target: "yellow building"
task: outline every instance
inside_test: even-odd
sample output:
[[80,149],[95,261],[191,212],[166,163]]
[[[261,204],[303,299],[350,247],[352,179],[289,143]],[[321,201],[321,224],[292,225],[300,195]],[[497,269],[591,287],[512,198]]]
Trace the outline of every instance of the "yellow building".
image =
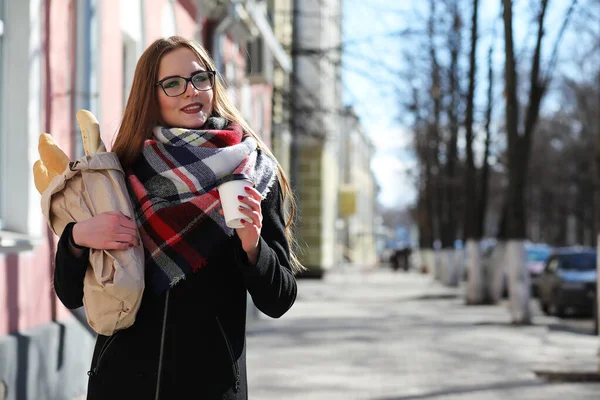
[[341,130],[340,117],[342,107],[341,78],[341,0],[295,0],[293,54],[294,71],[291,84],[292,140],[290,168],[300,213],[297,235],[302,249],[300,259],[308,269],[304,276],[321,277],[325,271],[335,266],[339,261],[336,255],[339,184],[339,143]]
[[340,201],[338,226],[340,231],[339,251],[344,261],[365,266],[373,265],[377,262],[376,243],[376,212],[375,208],[376,188],[375,178],[370,166],[374,151],[374,147],[370,139],[367,135],[353,109],[349,107],[345,109],[342,121],[342,130],[343,134],[340,141],[340,156],[341,160],[340,179]]

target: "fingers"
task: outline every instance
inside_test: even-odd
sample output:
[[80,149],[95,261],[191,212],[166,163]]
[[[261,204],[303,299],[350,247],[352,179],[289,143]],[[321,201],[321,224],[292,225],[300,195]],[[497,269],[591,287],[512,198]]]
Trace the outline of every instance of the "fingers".
[[249,217],[253,224],[260,228],[262,225],[262,215],[260,203],[257,199],[252,196],[239,196],[238,198],[241,203],[247,206],[240,205],[239,208],[240,212]]
[[120,226],[128,229],[137,230],[137,226],[136,222],[126,215],[119,211],[109,211],[107,212],[103,213],[112,217],[117,217],[113,221],[116,229]]
[[120,226],[126,229],[130,230],[137,231],[137,225],[133,220],[125,219],[121,219],[123,220],[119,220]]
[[262,217],[260,213],[247,208],[240,205],[239,209],[244,215],[248,216],[249,220],[256,226],[259,228],[263,227],[262,226]]
[[132,247],[132,244],[128,243],[121,242],[115,241],[110,241],[112,242],[107,242],[105,245],[105,249],[108,250],[126,250]]
[[254,198],[249,196],[238,196],[238,200],[242,203],[248,206],[251,210],[256,211],[260,211],[260,201],[258,201]]
[[120,211],[109,211],[102,213],[105,214],[113,216],[116,216],[127,220],[131,220],[131,218]]
[[247,186],[244,188],[246,192],[247,193],[253,198],[259,202],[262,200],[262,196],[255,188],[248,186]]
[[136,247],[140,245],[140,241],[137,236],[137,233],[132,234],[128,233],[112,233],[105,241],[103,247],[104,249],[119,250],[127,249],[132,247]]
[[114,211],[108,211],[103,214],[111,215],[122,216],[123,216],[127,218],[121,211],[116,211],[116,210]]
[[114,240],[118,242],[126,242],[136,246],[139,245],[139,238],[138,231],[136,223],[124,215],[120,215],[115,223],[115,228],[113,232]]
[[139,240],[136,235],[129,234],[125,233],[126,234],[116,234],[114,237],[115,241],[117,242],[128,243],[138,247],[139,244]]
[[108,211],[100,214],[90,219],[85,222],[85,231],[87,232],[84,236],[89,244],[87,247],[94,248],[112,250],[121,250],[140,245],[140,240],[136,222],[119,211]]

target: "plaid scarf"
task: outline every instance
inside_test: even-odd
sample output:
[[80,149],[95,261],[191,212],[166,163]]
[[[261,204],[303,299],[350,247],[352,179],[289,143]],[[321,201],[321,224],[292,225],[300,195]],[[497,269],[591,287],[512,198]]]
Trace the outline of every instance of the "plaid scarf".
[[224,218],[220,213],[221,204],[217,188],[219,184],[232,179],[250,179],[265,198],[277,176],[276,162],[258,148],[256,140],[235,123],[228,124],[224,118],[211,117],[201,130],[156,127],[153,131],[153,139],[146,140],[140,156],[128,173],[128,179],[136,220],[145,252],[145,265],[153,289],[159,294],[173,286],[190,274],[196,272],[208,262],[212,251],[218,250],[223,243],[233,236],[234,230],[226,226]]

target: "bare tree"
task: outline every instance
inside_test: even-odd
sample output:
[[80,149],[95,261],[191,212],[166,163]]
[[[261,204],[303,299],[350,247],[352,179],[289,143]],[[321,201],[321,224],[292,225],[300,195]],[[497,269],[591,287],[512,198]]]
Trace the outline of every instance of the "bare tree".
[[531,320],[529,301],[530,294],[529,277],[525,269],[523,244],[526,234],[525,190],[532,136],[538,120],[541,103],[547,89],[556,59],[558,45],[577,0],[573,0],[556,41],[548,69],[545,75],[541,72],[542,41],[544,33],[544,24],[549,0],[541,0],[539,13],[537,19],[538,28],[530,75],[529,95],[523,130],[519,129],[519,101],[517,93],[518,82],[513,40],[512,15],[512,0],[503,0],[503,11],[505,54],[505,78],[506,124],[508,151],[508,173],[509,183],[507,195],[506,212],[507,256],[509,269],[509,284],[511,319],[514,324],[529,324]]
[[458,167],[458,140],[459,118],[462,96],[460,82],[459,58],[461,54],[462,28],[463,24],[458,0],[447,1],[451,21],[447,37],[447,42],[450,58],[450,63],[447,69],[447,86],[444,91],[448,100],[445,107],[448,123],[448,140],[438,142],[445,147],[445,157],[443,169],[440,173],[440,184],[438,188],[440,195],[439,209],[440,221],[440,238],[442,249],[443,267],[445,271],[445,283],[452,286],[458,285],[459,279],[458,273],[459,267],[455,261],[454,245],[458,232],[458,197],[460,186],[457,171]]
[[489,161],[491,149],[491,127],[493,104],[493,94],[494,80],[492,54],[493,56],[493,45],[491,45],[488,54],[488,80],[487,105],[485,115],[485,131],[484,152],[480,174],[477,210],[477,216],[478,220],[477,233],[477,238],[483,238],[485,234],[486,217],[488,205],[488,194],[490,170],[490,163]]
[[477,177],[473,151],[473,123],[475,88],[476,60],[477,41],[478,31],[477,27],[478,11],[478,0],[473,0],[472,8],[471,37],[469,80],[465,123],[466,149],[466,162],[465,185],[466,200],[465,215],[465,235],[468,266],[468,282],[466,296],[466,304],[481,304],[484,300],[483,272],[481,268],[480,251],[479,242],[481,238],[480,224],[479,220],[481,211],[478,204]]

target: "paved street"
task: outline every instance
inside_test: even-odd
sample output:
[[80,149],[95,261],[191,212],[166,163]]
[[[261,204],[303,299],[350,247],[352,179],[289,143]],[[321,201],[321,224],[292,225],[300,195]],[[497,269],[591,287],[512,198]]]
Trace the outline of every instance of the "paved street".
[[430,278],[416,273],[393,273],[387,268],[362,270],[356,266],[330,274],[323,281],[300,280],[298,300],[292,309],[278,321],[264,316],[249,326],[248,345],[248,373],[251,400],[350,400],[383,400],[436,399],[459,400],[600,399],[600,383],[548,383],[535,377],[534,369],[559,369],[575,371],[593,371],[596,367],[596,354],[600,340],[584,332],[582,327],[587,323],[574,321],[568,327],[556,318],[541,316],[536,308],[533,326],[515,327],[510,325],[506,306],[465,306],[461,289],[445,288]]

